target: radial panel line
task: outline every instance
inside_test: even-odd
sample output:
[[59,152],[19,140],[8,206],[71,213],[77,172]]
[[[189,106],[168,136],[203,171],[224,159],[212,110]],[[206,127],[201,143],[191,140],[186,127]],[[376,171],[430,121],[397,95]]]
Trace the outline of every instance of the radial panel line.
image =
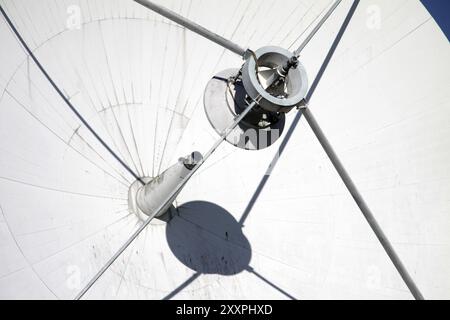
[[[317,75],[316,76],[309,90],[305,99],[306,101],[310,101],[328,66],[344,34],[359,3],[359,0],[354,0],[353,4],[349,11],[347,16],[343,23],[326,56]],[[293,120],[286,134],[269,166],[270,170],[273,171],[279,159],[284,152],[295,130],[301,119],[302,113],[302,109],[300,109]],[[242,226],[245,222],[266,185],[270,177],[270,172],[268,172],[262,178],[244,211],[239,221]]]
[[221,133],[220,137],[202,159],[174,189],[166,198],[166,199],[145,221],[131,236],[122,246],[98,272],[75,298],[77,300],[81,299],[95,283],[117,259],[139,235],[150,223],[156,215],[157,216],[168,205],[188,181],[205,162],[216,150],[223,142],[233,130],[256,105],[257,101],[250,103],[247,107],[235,120],[232,124]]
[[19,41],[45,77],[63,100],[69,107],[72,111],[78,118],[94,136],[104,147],[125,169],[137,180],[144,184],[140,177],[121,159],[117,155],[106,143],[95,131],[89,124],[72,104],[52,79],[28,46],[0,4],[0,11],[4,17],[6,21],[16,36]]
[[164,297],[163,296],[162,300],[169,300],[171,299],[180,292],[188,286],[193,282],[199,277],[200,277],[201,273],[197,272],[194,274],[185,281],[175,289]]
[[292,300],[297,300],[297,299],[269,280],[260,274],[251,267],[249,267],[248,266],[247,271],[253,274],[266,283],[287,297]]
[[314,81],[311,86],[307,95],[305,98],[305,102],[309,103],[322,78],[322,77],[326,70],[345,32],[356,10],[360,0],[354,0],[353,4],[348,13],[334,41],[329,51],[326,56],[322,65]]
[[302,51],[312,39],[332,14],[342,1],[343,0],[336,0],[327,12],[318,23],[296,51],[293,53],[298,57],[299,57]]
[[147,8],[188,29],[229,50],[233,52],[242,57],[246,54],[247,50],[243,48],[229,40],[203,27],[168,9],[158,5],[148,0],[133,0],[136,2]]
[[321,144],[335,168],[339,174],[347,188],[380,242],[393,263],[414,297],[417,300],[423,300],[424,298],[408,272],[386,236],[370,210],[367,204],[356,187],[354,183],[323,132],[317,122],[310,110],[307,107],[303,112],[303,114],[317,138]]

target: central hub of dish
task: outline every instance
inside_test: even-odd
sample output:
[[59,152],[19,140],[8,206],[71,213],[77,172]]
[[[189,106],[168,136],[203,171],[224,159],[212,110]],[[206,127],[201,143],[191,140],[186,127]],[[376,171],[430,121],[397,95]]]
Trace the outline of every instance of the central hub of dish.
[[[140,220],[144,221],[148,218],[148,214],[144,213],[140,208],[137,203],[137,194],[139,190],[143,187],[143,182],[146,184],[151,182],[154,179],[150,177],[145,177],[132,183],[129,189],[128,194],[128,204],[129,212],[135,214]],[[156,218],[152,220],[151,224],[157,224],[155,225],[163,224],[171,219],[173,207],[172,206],[169,210],[164,213],[159,217],[154,217]]]
[[173,165],[155,178],[146,177],[135,181],[129,188],[128,197],[128,204],[130,213],[134,213],[142,220],[146,220],[150,217],[154,217],[152,224],[158,224],[169,221],[174,213],[172,204],[177,196],[184,186],[189,178],[192,176],[191,172],[203,159],[202,155],[198,152],[193,152],[189,155],[179,159],[177,163]]
[[280,47],[267,46],[249,55],[241,69],[227,69],[217,74],[209,82],[205,90],[204,99],[204,106],[207,117],[214,129],[220,134],[229,127],[240,113],[244,111],[250,103],[257,102],[257,104],[233,131],[227,137],[228,142],[238,147],[249,150],[259,150],[270,146],[281,136],[285,125],[285,114],[294,108],[301,105],[305,97],[308,87],[306,71],[291,52]]

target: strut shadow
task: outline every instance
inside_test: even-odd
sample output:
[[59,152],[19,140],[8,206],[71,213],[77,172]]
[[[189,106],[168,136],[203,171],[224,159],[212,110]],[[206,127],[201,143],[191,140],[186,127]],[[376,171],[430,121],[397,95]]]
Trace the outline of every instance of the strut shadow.
[[[323,76],[339,44],[355,12],[360,1],[358,0],[354,0],[354,1],[347,15],[324,60],[318,73],[315,78],[306,96],[305,101],[309,103]],[[271,162],[269,167],[272,171],[277,163],[280,156],[284,153],[285,149],[301,119],[303,111],[299,110],[296,115],[289,128],[286,135],[281,143],[277,153]],[[256,202],[268,181],[270,176],[269,174],[265,174],[262,178],[241,217],[240,224],[244,225],[245,221],[252,210]]]
[[251,259],[251,247],[240,226],[231,214],[224,209],[212,203],[197,201],[185,204],[177,209],[178,213],[173,218],[167,225],[166,232],[167,241],[170,248],[179,261],[189,268],[201,274],[216,274],[228,276],[238,274],[247,268]]
[[216,204],[200,201],[193,201],[185,204],[177,208],[177,212],[168,223],[166,229],[167,242],[172,252],[179,261],[196,273],[162,299],[171,299],[203,274],[216,274],[224,276],[231,276],[246,271],[253,273],[265,282],[289,298],[294,298],[268,280],[262,277],[249,266],[252,254],[251,246],[244,234],[241,226],[230,213]]

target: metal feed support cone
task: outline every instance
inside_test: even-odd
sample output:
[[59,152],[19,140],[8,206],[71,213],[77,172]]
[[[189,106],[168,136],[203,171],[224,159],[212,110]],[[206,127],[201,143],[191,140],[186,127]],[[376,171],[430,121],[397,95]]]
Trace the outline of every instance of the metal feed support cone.
[[[136,199],[137,205],[142,212],[149,216],[166,200],[168,195],[175,189],[180,182],[182,182],[194,167],[198,163],[203,159],[202,155],[198,152],[194,152],[184,158],[180,158],[178,162],[140,188],[137,192]],[[166,206],[160,212],[156,217],[160,217],[169,209],[176,197],[182,189],[181,189],[175,194],[174,194]]]

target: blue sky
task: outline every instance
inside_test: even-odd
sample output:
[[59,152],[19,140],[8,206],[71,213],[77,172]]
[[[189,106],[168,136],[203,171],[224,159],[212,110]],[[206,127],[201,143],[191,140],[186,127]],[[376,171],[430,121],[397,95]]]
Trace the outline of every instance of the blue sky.
[[440,26],[446,35],[449,40],[450,38],[450,0],[421,0],[422,2]]

